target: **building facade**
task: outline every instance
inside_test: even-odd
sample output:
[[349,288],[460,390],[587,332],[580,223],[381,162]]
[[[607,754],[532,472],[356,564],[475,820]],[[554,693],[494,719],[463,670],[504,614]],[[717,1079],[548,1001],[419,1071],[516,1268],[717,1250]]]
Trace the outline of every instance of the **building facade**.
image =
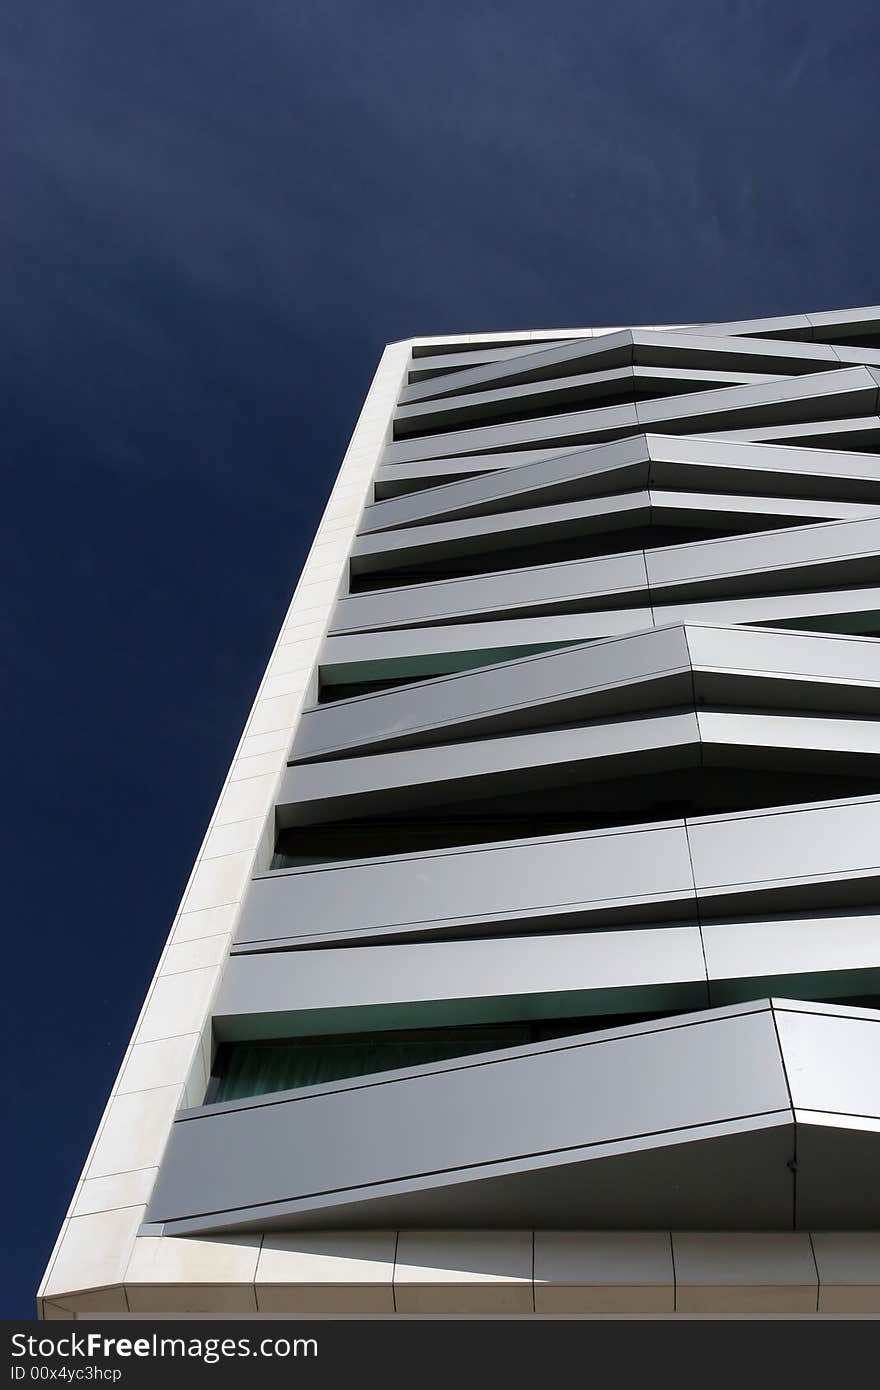
[[880,445],[880,308],[736,323],[420,339],[389,345],[382,358],[260,687],[39,1292],[41,1316],[807,1316],[880,1314]]

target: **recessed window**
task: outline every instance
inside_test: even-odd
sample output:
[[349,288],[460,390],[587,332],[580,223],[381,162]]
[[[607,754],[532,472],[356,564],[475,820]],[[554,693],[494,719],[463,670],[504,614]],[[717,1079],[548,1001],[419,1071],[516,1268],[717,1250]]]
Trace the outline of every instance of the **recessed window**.
[[218,1103],[453,1059],[662,1016],[652,1014],[599,1018],[595,1017],[413,1030],[407,1030],[222,1044],[218,1047],[204,1104]]
[[[662,1019],[670,1016],[669,1010],[644,1013],[577,1017],[425,1029],[394,1030],[343,1035],[317,1036],[219,1044],[204,1102],[208,1105],[259,1096],[459,1058],[556,1039]],[[836,997],[824,1002],[844,1006],[880,1010],[880,995]]]

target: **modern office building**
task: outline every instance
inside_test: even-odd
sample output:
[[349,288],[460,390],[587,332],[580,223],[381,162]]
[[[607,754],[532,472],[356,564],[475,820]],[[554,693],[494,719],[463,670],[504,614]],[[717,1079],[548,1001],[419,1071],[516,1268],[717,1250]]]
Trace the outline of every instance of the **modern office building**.
[[269,663],[39,1293],[44,1318],[114,1315],[880,1315],[880,308],[734,323],[413,339],[386,348]]

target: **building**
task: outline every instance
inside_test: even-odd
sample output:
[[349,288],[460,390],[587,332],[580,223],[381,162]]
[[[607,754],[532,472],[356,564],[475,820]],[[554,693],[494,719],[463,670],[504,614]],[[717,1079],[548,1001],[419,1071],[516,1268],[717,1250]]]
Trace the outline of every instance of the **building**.
[[880,1312],[880,695],[880,308],[726,324],[420,339],[389,345],[380,361],[39,1293],[43,1317],[157,1314],[801,1315]]

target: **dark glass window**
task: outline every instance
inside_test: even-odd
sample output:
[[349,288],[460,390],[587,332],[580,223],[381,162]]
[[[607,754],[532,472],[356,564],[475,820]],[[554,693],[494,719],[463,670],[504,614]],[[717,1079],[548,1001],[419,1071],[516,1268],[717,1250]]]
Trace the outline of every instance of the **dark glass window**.
[[217,1050],[205,1102],[211,1104],[457,1058],[661,1016],[651,1014],[609,1018],[586,1018],[410,1030],[221,1044]]
[[[217,1049],[204,1104],[211,1104],[263,1095],[461,1057],[669,1017],[668,1011],[646,1013],[579,1017],[546,1020],[325,1036],[220,1044]],[[880,995],[838,997],[825,1002],[880,1011]]]

